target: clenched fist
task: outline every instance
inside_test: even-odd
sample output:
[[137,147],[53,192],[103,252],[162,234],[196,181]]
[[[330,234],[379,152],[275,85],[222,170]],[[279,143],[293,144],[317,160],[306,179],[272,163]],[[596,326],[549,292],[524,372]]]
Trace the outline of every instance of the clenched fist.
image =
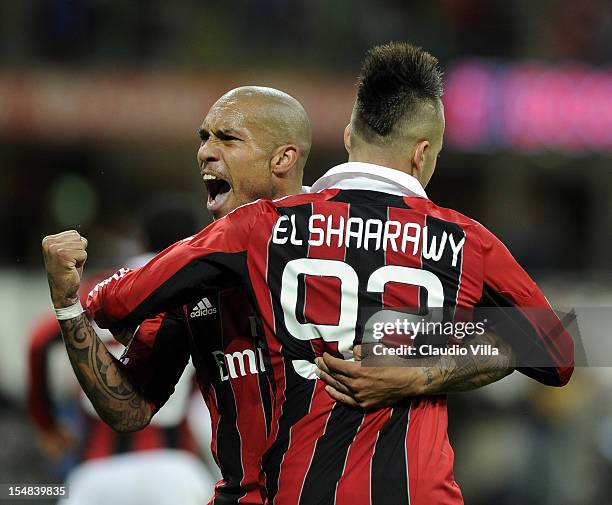
[[86,248],[88,241],[75,230],[71,230],[45,237],[42,242],[42,251],[53,303],[55,308],[61,308],[70,306],[76,303],[79,299],[78,293],[83,266],[87,258]]

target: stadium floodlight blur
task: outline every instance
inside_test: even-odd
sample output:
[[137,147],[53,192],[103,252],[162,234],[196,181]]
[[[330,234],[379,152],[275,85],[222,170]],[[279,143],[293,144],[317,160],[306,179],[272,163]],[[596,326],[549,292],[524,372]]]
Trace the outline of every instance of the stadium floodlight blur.
[[612,70],[603,71],[578,64],[555,67],[534,63],[503,64],[485,60],[458,61],[447,75],[447,88],[444,101],[447,118],[447,140],[449,145],[458,150],[476,151],[506,148],[528,152],[546,149],[564,151],[570,153],[597,151],[612,153]]

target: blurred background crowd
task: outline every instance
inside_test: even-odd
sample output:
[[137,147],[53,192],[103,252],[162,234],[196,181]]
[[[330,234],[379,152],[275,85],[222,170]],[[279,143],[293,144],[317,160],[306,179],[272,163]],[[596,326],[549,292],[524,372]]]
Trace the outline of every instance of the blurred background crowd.
[[[420,0],[416,1],[316,0],[236,0],[232,2],[137,0],[22,0],[0,3],[0,351],[0,482],[54,482],[64,478],[67,470],[58,471],[57,454],[46,453],[27,412],[29,340],[37,320],[51,305],[41,263],[40,242],[43,235],[74,227],[90,240],[90,269],[113,269],[151,248],[143,223],[155,203],[179,201],[194,213],[197,229],[210,221],[205,209],[205,191],[194,160],[198,141],[195,131],[213,101],[230,88],[246,84],[275,86],[302,101],[313,122],[314,142],[304,179],[309,184],[330,167],[345,160],[341,135],[354,101],[354,80],[364,53],[371,45],[392,40],[410,40],[438,56],[446,72],[447,140],[427,194],[438,204],[456,209],[480,221],[497,234],[542,287],[553,305],[564,307],[612,307],[612,4],[607,0]],[[578,505],[612,502],[612,373],[606,368],[578,368],[569,386],[560,390],[541,387],[517,374],[479,391],[451,397],[451,440],[456,450],[456,477],[469,504]],[[160,220],[154,230],[168,228]]]

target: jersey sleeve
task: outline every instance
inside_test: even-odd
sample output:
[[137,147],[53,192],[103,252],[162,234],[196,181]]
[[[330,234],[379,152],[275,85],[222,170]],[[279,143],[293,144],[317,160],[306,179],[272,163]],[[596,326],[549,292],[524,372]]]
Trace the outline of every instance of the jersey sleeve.
[[99,284],[90,292],[87,301],[87,311],[100,327],[112,329],[135,326],[148,317],[177,308],[193,299],[204,289],[218,289],[243,284],[246,273],[246,252],[249,238],[254,219],[261,211],[257,203],[242,207],[208,226],[198,234],[174,244],[156,256],[147,264],[136,270],[123,269]]
[[483,227],[481,236],[483,249],[483,294],[479,306],[497,309],[486,313],[493,316],[493,326],[495,331],[511,344],[517,356],[517,369],[526,375],[548,385],[561,386],[568,382],[573,371],[574,359],[574,344],[572,338],[540,289],[514,258],[501,241]]
[[181,308],[145,320],[139,326],[128,348],[121,358],[124,369],[139,389],[144,398],[152,405],[154,412],[158,411],[166,402],[173,392],[189,360],[190,352],[188,338],[188,331]]

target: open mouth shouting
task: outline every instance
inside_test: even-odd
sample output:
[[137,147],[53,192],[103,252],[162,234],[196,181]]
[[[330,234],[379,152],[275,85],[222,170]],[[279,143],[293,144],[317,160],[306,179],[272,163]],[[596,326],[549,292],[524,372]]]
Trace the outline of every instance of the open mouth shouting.
[[207,187],[208,194],[207,207],[208,210],[213,213],[219,211],[224,205],[230,197],[232,190],[231,184],[220,174],[209,172],[205,172],[203,175],[203,179]]

